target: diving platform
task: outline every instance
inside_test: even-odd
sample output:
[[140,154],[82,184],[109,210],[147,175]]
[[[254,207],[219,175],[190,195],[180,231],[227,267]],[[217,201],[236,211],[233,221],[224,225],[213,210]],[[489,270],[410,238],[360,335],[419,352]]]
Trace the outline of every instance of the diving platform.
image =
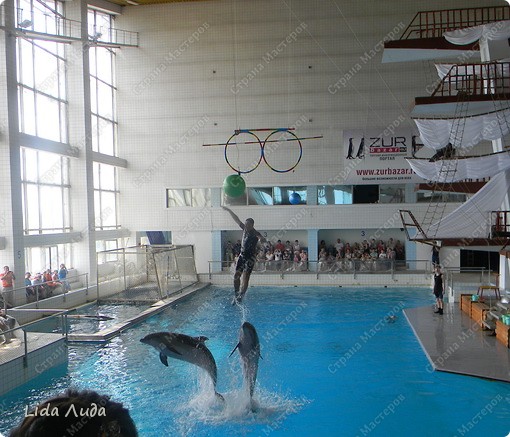
[[489,213],[487,226],[490,230],[486,238],[475,233],[474,235],[462,237],[445,237],[437,235],[427,235],[422,226],[410,210],[399,210],[401,220],[408,240],[433,246],[437,246],[440,240],[442,247],[499,247],[502,251],[510,242],[510,211],[490,211]]
[[490,62],[461,64],[436,64],[440,81],[430,96],[420,97],[415,97],[415,106],[411,113],[411,118],[425,119],[429,118],[440,119],[453,119],[488,115],[510,108],[510,62],[494,61]]
[[460,56],[463,52],[479,51],[478,41],[467,44],[453,44],[445,38],[444,33],[460,29],[482,25],[510,19],[510,7],[500,5],[483,7],[456,9],[425,11],[418,12],[403,33],[399,40],[385,42],[382,63],[403,62],[451,58]]
[[480,325],[461,310],[458,305],[446,304],[443,315],[434,314],[432,307],[407,308],[403,310],[408,322],[413,330],[430,363],[430,368],[435,370],[501,381],[510,382],[510,350],[488,331],[484,331]]

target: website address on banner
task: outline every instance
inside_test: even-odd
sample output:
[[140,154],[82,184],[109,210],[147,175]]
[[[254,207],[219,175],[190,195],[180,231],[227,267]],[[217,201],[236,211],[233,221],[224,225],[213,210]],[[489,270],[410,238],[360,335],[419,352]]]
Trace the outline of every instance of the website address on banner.
[[359,176],[373,176],[394,175],[413,175],[414,173],[412,169],[406,168],[395,169],[391,168],[387,168],[385,169],[374,169],[356,170],[356,174]]

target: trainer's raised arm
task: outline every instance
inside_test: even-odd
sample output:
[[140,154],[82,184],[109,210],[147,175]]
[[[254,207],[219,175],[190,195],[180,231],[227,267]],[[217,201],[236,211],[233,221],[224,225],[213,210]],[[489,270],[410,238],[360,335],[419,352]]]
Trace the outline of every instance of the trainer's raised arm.
[[222,206],[222,208],[228,212],[236,223],[242,228],[244,229],[244,224],[234,212],[229,208],[225,206]]

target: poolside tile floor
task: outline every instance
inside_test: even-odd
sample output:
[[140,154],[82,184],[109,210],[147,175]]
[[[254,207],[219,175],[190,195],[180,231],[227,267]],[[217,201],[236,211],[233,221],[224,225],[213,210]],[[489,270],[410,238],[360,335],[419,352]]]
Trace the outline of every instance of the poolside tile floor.
[[444,315],[435,314],[432,306],[405,309],[404,313],[431,364],[431,368],[436,370],[510,382],[510,349],[498,341],[495,336],[491,336],[489,331],[483,331],[474,320],[460,310],[458,304],[445,304]]

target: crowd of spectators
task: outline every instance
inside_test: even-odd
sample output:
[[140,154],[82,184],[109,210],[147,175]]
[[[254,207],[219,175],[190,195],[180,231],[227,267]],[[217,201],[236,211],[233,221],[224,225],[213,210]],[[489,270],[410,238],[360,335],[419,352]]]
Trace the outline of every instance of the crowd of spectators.
[[25,286],[27,302],[31,302],[37,299],[41,300],[52,296],[58,287],[62,288],[64,293],[70,290],[70,286],[67,280],[66,281],[68,271],[65,265],[61,263],[59,270],[54,270],[48,269],[43,272],[33,274],[29,272],[25,272]]
[[326,240],[321,240],[318,249],[318,271],[330,271],[334,272],[344,270],[351,270],[355,268],[362,271],[373,270],[384,270],[390,267],[391,261],[398,260],[405,260],[405,250],[404,246],[400,241],[389,238],[386,242],[382,240],[377,241],[373,238],[369,240],[365,240],[351,244],[338,239],[334,245],[327,245]]
[[[264,244],[259,243],[254,271],[304,271],[308,270],[308,252],[306,247],[302,247],[298,239],[291,243],[288,239],[284,244],[280,239],[274,244],[268,239]],[[241,241],[237,240],[234,244],[230,241],[227,242],[225,248],[225,260],[228,265],[235,264],[241,250]]]
[[[383,270],[390,266],[390,261],[397,260],[405,260],[405,247],[400,241],[390,238],[386,241],[372,239],[354,243],[344,242],[339,238],[334,244],[327,244],[325,240],[321,240],[318,249],[318,270],[323,272],[328,271],[333,272],[356,269],[361,270]],[[259,244],[254,271],[308,271],[308,252],[306,247],[302,247],[297,239],[292,244],[288,239],[284,244],[280,239],[274,245],[269,239],[263,244]],[[228,240],[225,246],[224,259],[228,266],[234,265],[241,250],[241,239],[233,243]]]

